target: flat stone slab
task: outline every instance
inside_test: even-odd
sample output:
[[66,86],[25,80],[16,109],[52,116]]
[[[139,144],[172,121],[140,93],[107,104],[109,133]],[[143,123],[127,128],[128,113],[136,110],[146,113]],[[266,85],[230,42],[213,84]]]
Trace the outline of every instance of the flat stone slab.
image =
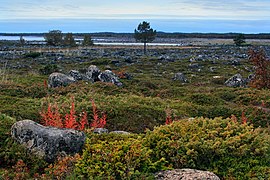
[[208,171],[204,171],[193,169],[174,169],[176,170],[166,171],[162,171],[155,174],[155,179],[158,180],[220,180],[220,178],[213,173]]

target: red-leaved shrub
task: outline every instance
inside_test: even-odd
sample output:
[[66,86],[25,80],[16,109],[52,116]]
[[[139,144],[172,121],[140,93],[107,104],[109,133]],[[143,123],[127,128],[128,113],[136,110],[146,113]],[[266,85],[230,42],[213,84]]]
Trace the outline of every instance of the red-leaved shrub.
[[104,128],[104,127],[106,124],[107,115],[104,113],[102,113],[102,117],[100,119],[99,117],[97,108],[93,100],[92,101],[93,117],[93,121],[90,126],[94,128]]
[[[42,118],[42,124],[46,126],[51,126],[61,128],[67,128],[79,130],[84,130],[88,126],[87,113],[88,112],[84,111],[80,114],[80,118],[76,115],[74,99],[72,97],[72,101],[69,113],[65,114],[64,116],[60,114],[59,109],[57,104],[54,104],[53,106],[49,103],[47,108],[41,112],[40,113],[40,114]],[[93,120],[90,126],[94,128],[102,128],[106,125],[107,119],[107,115],[104,113],[102,113],[101,117],[99,117],[97,108],[93,100],[92,100]]]
[[42,118],[42,124],[46,126],[51,126],[61,128],[65,127],[63,125],[63,124],[62,120],[61,115],[59,112],[59,108],[58,108],[57,104],[55,104],[52,106],[49,102],[47,109],[47,111],[44,111],[40,112],[40,114]]

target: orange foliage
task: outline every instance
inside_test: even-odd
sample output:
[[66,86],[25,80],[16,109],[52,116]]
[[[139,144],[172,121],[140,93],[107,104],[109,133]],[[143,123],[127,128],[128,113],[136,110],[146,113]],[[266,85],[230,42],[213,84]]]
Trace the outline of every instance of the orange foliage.
[[48,87],[47,81],[45,80],[44,79],[43,85],[46,90]]
[[247,118],[245,115],[244,111],[243,111],[241,116],[242,124],[246,124],[248,119]]
[[43,175],[44,179],[64,179],[73,172],[76,163],[79,159],[80,157],[81,156],[77,154],[74,156],[67,156],[63,158],[58,158],[58,161],[54,162],[56,163],[52,165],[52,164],[47,168],[45,170],[47,173]]
[[[60,112],[59,114],[59,109],[56,103],[53,107],[51,104],[48,104],[47,110],[45,111],[40,112],[41,118],[42,116],[42,121],[43,125],[47,126],[51,126],[61,128],[67,128],[79,130],[83,130],[87,127],[88,123],[87,118],[87,112],[85,111],[84,110],[81,114],[81,118],[79,119],[76,115],[74,99],[72,99],[71,107],[69,112],[65,116],[61,116]],[[107,119],[107,115],[103,112],[101,117],[99,117],[97,108],[93,100],[92,100],[93,120],[90,126],[94,128],[102,128],[106,125]],[[64,117],[64,119],[61,118]]]
[[169,115],[168,117],[167,115],[165,124],[168,125],[172,123],[172,119]]
[[231,119],[234,123],[237,123],[238,120],[236,116],[234,114],[233,116],[232,114]]
[[97,108],[93,100],[92,101],[93,117],[93,121],[90,126],[94,128],[104,128],[104,127],[106,124],[107,115],[104,113],[103,113],[101,118],[100,119],[98,113]]
[[77,129],[78,125],[77,120],[76,122],[77,116],[75,114],[75,105],[73,100],[71,107],[70,112],[70,113],[65,115],[65,128],[76,129]]
[[[242,111],[241,118],[241,122],[242,124],[246,124],[248,121],[247,116],[246,118],[245,113],[246,112]],[[237,123],[238,121],[237,117],[234,115],[233,116],[232,114],[231,119],[234,123]]]
[[80,121],[79,130],[84,130],[85,129],[87,124],[88,124],[87,117],[87,112],[85,111],[83,111],[82,116]]
[[265,53],[262,49],[258,50],[255,50],[253,49],[249,51],[249,58],[251,62],[252,62],[256,69],[254,78],[250,83],[251,87],[258,88],[258,89],[267,88],[269,89],[270,87],[270,70],[269,65],[270,67],[270,62],[266,57]]
[[59,114],[59,109],[57,105],[56,104],[53,106],[50,104],[48,104],[47,112],[42,111],[40,114],[42,118],[43,124],[46,126],[51,126],[61,128],[65,127],[63,125],[63,124],[60,113]]
[[166,109],[165,111],[166,115],[166,119],[165,124],[167,125],[171,124],[173,120],[172,121],[171,113],[172,115],[172,110],[170,109]]
[[77,122],[78,117],[76,116],[75,105],[74,100],[72,100],[70,111],[64,117],[64,121],[62,118],[61,114],[59,113],[59,109],[57,105],[51,106],[51,104],[48,104],[48,106],[47,111],[44,111],[40,112],[41,118],[42,116],[42,121],[43,125],[47,126],[51,126],[59,128],[67,128],[79,130],[84,130],[86,127],[88,123],[87,122],[87,113],[84,111],[82,116],[79,122]]

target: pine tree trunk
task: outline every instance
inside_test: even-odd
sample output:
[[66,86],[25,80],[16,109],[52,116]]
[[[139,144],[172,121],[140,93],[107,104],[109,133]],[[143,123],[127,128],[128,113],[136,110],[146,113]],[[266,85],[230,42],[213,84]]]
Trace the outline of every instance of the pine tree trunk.
[[144,53],[146,56],[146,42],[144,42]]

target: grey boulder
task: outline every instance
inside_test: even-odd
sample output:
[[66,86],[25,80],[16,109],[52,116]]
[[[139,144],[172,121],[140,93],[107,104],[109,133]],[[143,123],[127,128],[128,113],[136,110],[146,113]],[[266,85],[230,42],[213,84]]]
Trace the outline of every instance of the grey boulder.
[[124,85],[120,82],[118,77],[113,72],[109,70],[105,70],[104,72],[100,73],[98,77],[101,82],[105,82],[115,84],[116,86],[120,86]]
[[174,81],[179,81],[183,83],[187,83],[188,81],[188,80],[184,74],[179,72],[180,73],[176,73],[173,78]]
[[75,82],[77,81],[73,78],[73,77],[65,75],[65,74],[55,72],[55,73],[50,74],[50,75],[48,79],[48,86],[49,88],[53,88],[57,87],[66,86]]
[[61,129],[53,127],[46,127],[39,124],[33,121],[29,120],[24,120],[15,123],[11,129],[11,134],[14,139],[19,143],[25,145],[28,150],[32,153],[44,159],[48,162],[52,162],[56,159],[58,155],[72,155],[81,151],[84,145],[86,137],[84,133],[82,132],[71,129]]
[[75,81],[85,80],[84,79],[84,75],[79,72],[80,71],[75,70],[71,70],[69,73],[69,76],[73,77]]
[[246,80],[239,74],[235,74],[235,75],[228,79],[225,83],[226,86],[231,87],[245,87],[246,85]]
[[100,134],[105,134],[109,132],[108,129],[104,128],[95,128],[93,132],[93,133]]
[[166,171],[162,171],[155,174],[155,179],[158,180],[195,180],[195,179],[200,180],[220,180],[220,178],[213,173],[208,171],[204,171],[192,169],[174,169],[176,170]]
[[98,67],[94,65],[90,65],[87,70],[86,75],[86,77],[89,81],[94,82],[99,81],[98,75],[99,76],[101,72]]

